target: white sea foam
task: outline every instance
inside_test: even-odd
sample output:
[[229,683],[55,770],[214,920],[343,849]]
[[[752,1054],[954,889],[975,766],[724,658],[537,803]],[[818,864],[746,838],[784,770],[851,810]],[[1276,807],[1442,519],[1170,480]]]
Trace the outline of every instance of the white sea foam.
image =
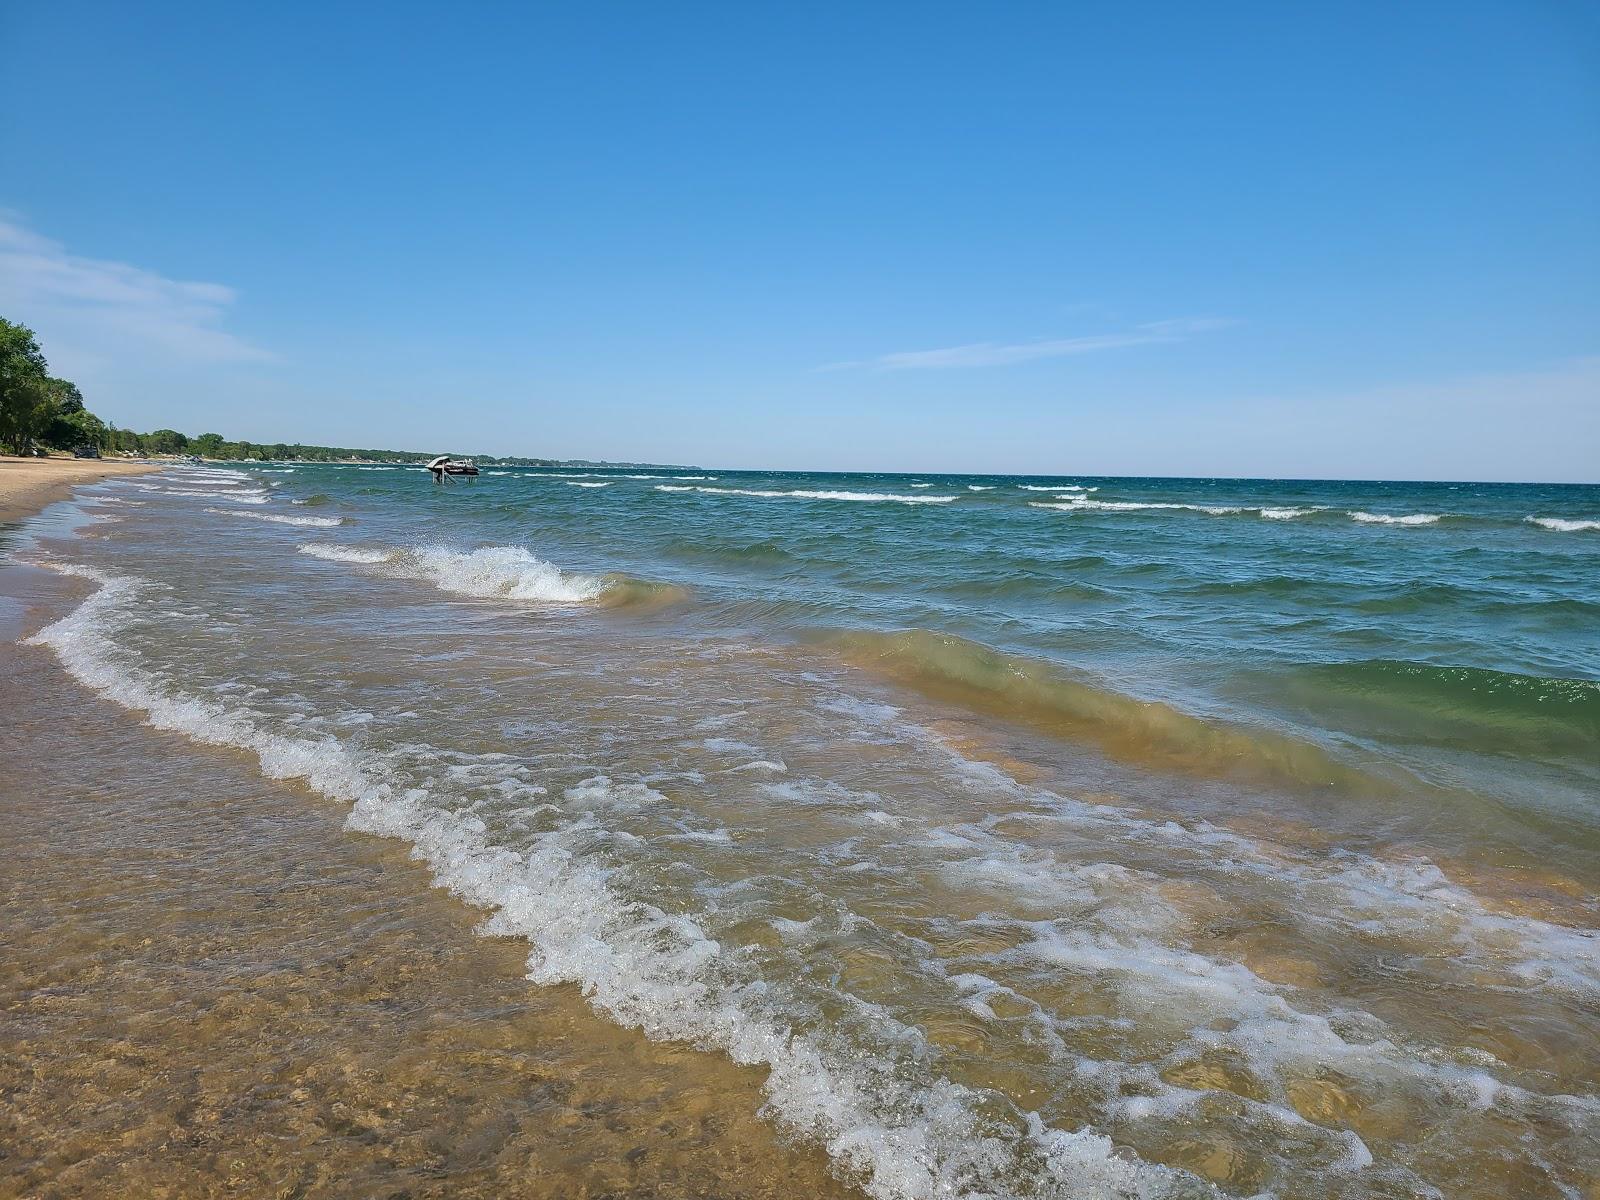
[[1190,824],[1134,816],[1114,807],[1086,803],[1054,792],[1026,787],[992,764],[968,759],[933,735],[926,743],[938,749],[975,789],[995,791],[1011,801],[1048,806],[1048,819],[1096,841],[1152,846],[1176,865],[1187,861],[1198,875],[1215,871],[1278,894],[1281,910],[1315,928],[1332,927],[1365,940],[1388,942],[1396,956],[1436,954],[1443,945],[1475,970],[1497,977],[1500,986],[1555,990],[1590,1003],[1600,998],[1600,931],[1493,911],[1467,889],[1454,884],[1437,865],[1420,858],[1389,862],[1361,854],[1305,855],[1284,846],[1268,845],[1201,821]]
[[299,516],[226,510],[207,507],[204,512],[217,515],[223,515],[294,526],[317,527],[329,528],[338,526],[344,523],[344,517]]
[[436,546],[386,550],[312,543],[298,547],[301,553],[324,560],[383,567],[382,573],[393,577],[425,580],[444,591],[481,598],[538,601],[552,603],[581,603],[598,599],[608,588],[607,581],[595,576],[565,572],[520,547],[490,547],[464,552]]
[[1214,516],[1256,514],[1265,519],[1278,520],[1291,520],[1324,510],[1317,507],[1265,507],[1164,502],[1104,501],[1080,496],[1059,497],[1056,501],[1028,501],[1031,507],[1070,512],[1122,512],[1171,510],[1198,512]]
[[1293,520],[1322,510],[1317,507],[1267,507],[1260,510],[1260,514],[1263,518],[1275,520]]
[[908,496],[899,494],[807,489],[779,490],[747,489],[721,487],[658,485],[656,490],[671,492],[693,491],[705,493],[765,498],[790,498],[837,501],[874,502],[892,502],[906,504],[943,504],[955,501],[958,496]]
[[299,552],[315,558],[336,562],[373,565],[388,562],[393,552],[336,545],[312,543],[298,546]]
[[967,490],[977,492],[992,490],[995,490],[994,485],[967,485]]
[[1075,497],[1059,502],[1029,501],[1031,507],[1077,512],[1098,511],[1113,512],[1155,510],[1179,510],[1201,512],[1210,515],[1234,515],[1258,510],[1240,506],[1213,506],[1172,502],[1128,502],[1091,500],[1085,497]]
[[1600,520],[1589,520],[1528,516],[1525,521],[1549,530],[1565,532],[1600,531]]
[[168,470],[160,477],[167,480],[181,480],[231,484],[251,481],[251,475],[246,472],[234,471],[217,468],[207,468],[198,470]]
[[199,498],[220,499],[236,503],[255,504],[266,504],[270,498],[264,491],[256,492],[229,492],[210,490],[163,488],[159,490],[165,494],[190,498]]
[[931,483],[927,482],[913,482],[910,486],[914,488],[929,488],[935,485]]
[[604,488],[611,485],[606,482],[594,482],[568,481],[567,486],[582,488]]
[[[269,779],[300,779],[323,796],[350,805],[350,828],[407,841],[444,887],[492,916],[482,926],[487,935],[523,937],[530,947],[529,978],[539,984],[577,984],[595,1009],[648,1035],[718,1049],[740,1064],[766,1067],[769,1109],[785,1126],[821,1145],[876,1200],[1000,1196],[1153,1196],[1196,1181],[1114,1151],[1112,1141],[1098,1134],[1048,1129],[1035,1113],[1000,1121],[977,1092],[939,1077],[911,1078],[795,1028],[758,990],[741,987],[722,948],[687,914],[672,914],[616,891],[616,870],[603,854],[583,848],[592,819],[536,835],[521,853],[488,842],[484,823],[429,787],[400,787],[386,775],[381,761],[334,737],[280,734],[252,710],[183,694],[135,662],[113,634],[140,601],[141,581],[74,567],[62,568],[101,585],[78,609],[30,639],[51,648],[74,678],[162,729],[254,755]],[[888,1044],[908,1044],[918,1036],[875,1006],[861,1002],[862,1019],[877,1021]],[[578,787],[602,809],[619,788],[598,776]]]
[[1441,515],[1422,513],[1398,515],[1375,513],[1359,510],[1351,510],[1349,516],[1355,521],[1365,523],[1411,526],[1431,525],[1441,520]]
[[[1347,1007],[1327,1012],[1297,1007],[1294,989],[1263,980],[1244,963],[1209,957],[1184,944],[1195,923],[1163,894],[1164,877],[1110,863],[1059,861],[1050,851],[1009,841],[980,824],[920,830],[916,841],[945,860],[939,871],[950,885],[1002,894],[1009,903],[1051,914],[1028,924],[1033,940],[1019,955],[1081,977],[1084,985],[1114,996],[1116,1017],[1137,1023],[1141,1039],[1161,1046],[1159,1061],[1169,1067],[1220,1049],[1247,1062],[1270,1099],[1242,1102],[1251,1118],[1275,1126],[1285,1120],[1288,1082],[1331,1066],[1386,1094],[1411,1094],[1417,1103],[1450,1104],[1474,1113],[1497,1105],[1592,1132],[1600,1107],[1593,1097],[1533,1094],[1485,1071],[1502,1064],[1468,1048],[1418,1046],[1392,1034],[1378,1017]],[[1073,1019],[1059,1020],[1063,1064],[1103,1085],[1108,1116],[1139,1120],[1178,1118],[1206,1093],[1169,1085],[1144,1063],[1085,1062],[1067,1047]],[[1297,910],[1344,913],[1359,937],[1378,935],[1391,894],[1389,873],[1366,862],[1355,880],[1321,876],[1309,863],[1303,874],[1284,862],[1275,866],[1286,878],[1317,886],[1303,893]],[[1460,911],[1483,913],[1472,897],[1444,883],[1436,871],[1422,873],[1411,887],[1446,890],[1418,892],[1400,906],[1406,912],[1453,919]],[[1304,1133],[1334,1139],[1338,1169],[1361,1169],[1373,1163],[1369,1150],[1352,1131],[1308,1129]],[[1593,941],[1572,930],[1558,930],[1559,942],[1540,949],[1558,961],[1593,966]],[[1356,915],[1338,888],[1376,884],[1369,909]],[[1134,833],[1142,821],[1112,811],[1087,809],[1114,827],[1118,820]],[[1499,919],[1537,937],[1541,922]],[[1514,953],[1514,937],[1506,928],[1503,948]],[[1114,844],[1102,831],[1096,843]],[[1165,833],[1182,832],[1168,822]]]

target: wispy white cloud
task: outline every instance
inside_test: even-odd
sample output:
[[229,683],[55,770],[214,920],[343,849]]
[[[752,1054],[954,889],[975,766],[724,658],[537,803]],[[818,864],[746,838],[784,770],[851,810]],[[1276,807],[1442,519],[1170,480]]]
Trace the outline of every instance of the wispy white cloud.
[[928,350],[890,353],[868,360],[832,364],[819,369],[832,370],[859,368],[875,370],[914,370],[995,367],[1045,359],[1073,356],[1149,344],[1178,342],[1194,335],[1226,327],[1235,322],[1219,318],[1187,318],[1146,323],[1121,332],[1014,343],[981,342]]
[[146,363],[181,366],[273,361],[273,354],[220,327],[237,297],[234,290],[221,284],[175,280],[129,263],[72,255],[62,244],[36,233],[10,215],[0,211],[0,314],[35,327],[56,370],[67,371],[75,362],[87,368],[111,358],[134,356]]

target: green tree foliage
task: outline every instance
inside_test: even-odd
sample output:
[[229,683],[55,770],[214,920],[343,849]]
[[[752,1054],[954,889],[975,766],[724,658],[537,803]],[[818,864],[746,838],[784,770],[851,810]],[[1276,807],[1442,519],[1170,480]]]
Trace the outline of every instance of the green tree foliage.
[[142,444],[147,453],[164,454],[177,454],[185,451],[190,441],[186,435],[170,429],[160,429],[141,437]]
[[53,414],[53,395],[50,388],[47,363],[31,329],[0,318],[0,440],[16,454],[26,454],[45,430]]

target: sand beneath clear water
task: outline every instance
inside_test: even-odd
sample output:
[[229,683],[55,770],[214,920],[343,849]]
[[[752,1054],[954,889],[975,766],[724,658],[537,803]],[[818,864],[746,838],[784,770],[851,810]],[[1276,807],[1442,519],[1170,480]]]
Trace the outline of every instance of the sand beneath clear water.
[[74,587],[42,571],[0,566],[0,587],[13,602],[0,630],[0,827],[7,829],[0,949],[0,1197],[708,1197],[845,1196],[820,1151],[787,1147],[762,1119],[759,1074],[689,1048],[657,1044],[595,1016],[575,987],[537,988],[525,981],[525,944],[472,936],[477,915],[445,894],[392,842],[343,832],[343,811],[291,786],[265,781],[237,757],[158,732],[67,680],[47,651],[14,642],[77,597]]

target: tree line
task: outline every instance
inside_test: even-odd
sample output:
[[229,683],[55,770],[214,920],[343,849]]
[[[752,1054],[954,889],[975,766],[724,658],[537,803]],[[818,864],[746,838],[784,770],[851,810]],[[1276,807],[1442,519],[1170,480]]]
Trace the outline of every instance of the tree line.
[[418,453],[276,443],[262,444],[228,439],[214,432],[192,437],[168,428],[145,433],[121,428],[89,411],[79,388],[70,381],[53,376],[35,333],[25,325],[0,318],[0,445],[21,456],[40,450],[76,450],[92,447],[101,452],[146,455],[188,454],[220,459],[311,459],[367,458],[377,461],[417,461]]
[[[408,463],[427,461],[434,453],[231,440],[216,432],[192,437],[169,428],[143,433],[121,428],[89,411],[77,384],[53,376],[33,330],[0,317],[0,445],[21,456],[39,450],[76,450],[92,446],[100,452],[140,455],[187,455],[226,460],[362,461]],[[638,467],[652,464],[618,463],[477,455],[478,462],[490,465],[527,466]]]
[[[189,454],[212,459],[329,461],[355,459],[382,462],[418,462],[433,456],[416,452],[230,440],[215,432],[192,437],[169,428],[143,433],[121,428],[89,411],[76,384],[53,376],[35,334],[29,327],[0,318],[0,445],[21,456],[40,450],[77,450],[91,446],[103,453],[128,453],[141,456]],[[532,464],[550,460],[517,460]]]
[[0,318],[0,442],[18,454],[26,454],[36,447],[69,448],[86,444],[104,448],[109,427],[86,408],[81,392],[73,382],[53,377],[34,333],[25,326]]

